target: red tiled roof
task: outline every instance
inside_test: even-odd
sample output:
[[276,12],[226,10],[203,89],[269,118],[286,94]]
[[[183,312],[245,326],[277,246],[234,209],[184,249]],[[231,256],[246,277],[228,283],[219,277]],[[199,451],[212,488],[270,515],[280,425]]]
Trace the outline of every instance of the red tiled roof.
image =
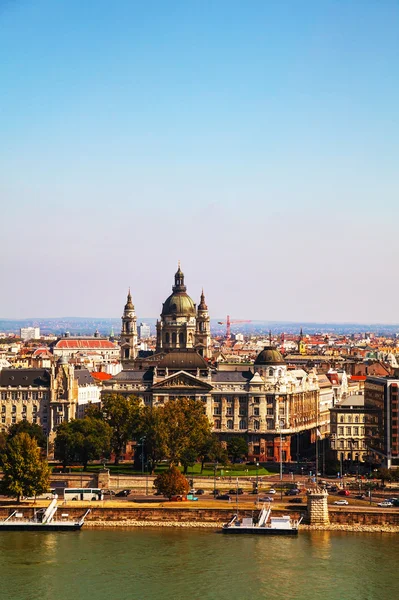
[[364,375],[351,375],[350,379],[353,381],[364,381],[366,380],[366,376]]
[[74,339],[61,339],[55,346],[56,349],[116,349],[115,344],[107,340],[101,340],[97,339],[91,340],[84,339],[80,340]]
[[100,381],[104,381],[112,378],[112,375],[107,373],[101,372],[91,372],[92,377],[95,379]]

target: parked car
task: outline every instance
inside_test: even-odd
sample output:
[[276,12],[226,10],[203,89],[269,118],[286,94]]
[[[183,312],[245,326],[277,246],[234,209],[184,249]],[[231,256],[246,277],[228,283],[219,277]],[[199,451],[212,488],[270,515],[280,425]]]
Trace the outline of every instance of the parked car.
[[197,495],[201,495],[205,494],[205,490],[203,489],[198,489],[196,493]]
[[342,499],[343,500],[338,500],[333,503],[335,505],[347,505],[350,503],[346,500]]
[[267,496],[259,498],[259,501],[262,502],[272,502],[274,501],[273,497],[269,496]]
[[332,491],[330,492],[335,493],[338,491],[338,487],[335,485],[331,485],[329,489],[327,486],[328,491]]
[[220,494],[216,496],[216,499],[221,500],[228,500],[229,502],[230,498],[230,495],[228,494]]
[[272,495],[276,494],[276,490],[272,488],[268,491],[268,494]]
[[129,489],[124,489],[119,491],[114,495],[117,497],[127,497],[131,492],[131,490]]
[[363,494],[359,494],[355,496],[355,498],[361,500],[365,500],[366,498],[367,497]]
[[350,494],[349,490],[345,489],[343,489],[338,491],[338,495],[343,496],[349,496]]
[[388,508],[388,507],[392,507],[394,506],[392,502],[386,500],[379,503],[378,504],[379,507]]
[[192,495],[191,493],[187,495],[187,500],[190,501],[198,501],[198,497],[193,494]]
[[101,490],[103,496],[111,496],[116,495],[116,492],[113,490],[107,489],[103,489],[105,490]]
[[234,495],[238,494],[240,495],[244,493],[243,489],[241,488],[233,489],[233,488],[229,490],[229,494]]
[[187,501],[187,497],[182,495],[175,495],[170,498],[170,501],[176,502],[180,502]]
[[211,492],[215,497],[219,495],[220,495],[220,491],[219,489],[215,489]]
[[299,504],[302,503],[302,499],[299,497],[294,497],[289,500],[290,503],[295,503]]

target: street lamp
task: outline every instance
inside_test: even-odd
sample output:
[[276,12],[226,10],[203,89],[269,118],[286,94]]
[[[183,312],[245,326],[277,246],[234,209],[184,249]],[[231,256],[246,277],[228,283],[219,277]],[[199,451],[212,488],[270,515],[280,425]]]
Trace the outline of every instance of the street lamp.
[[279,422],[280,436],[280,497],[282,501],[283,493],[282,489],[283,475],[283,471],[282,450],[282,429],[284,425],[284,420],[280,420]]
[[214,488],[213,495],[215,499],[216,493],[216,475],[218,464],[218,462],[216,462],[214,466]]
[[257,505],[259,501],[259,497],[258,480],[258,474],[259,462],[256,462],[256,487],[257,503]]

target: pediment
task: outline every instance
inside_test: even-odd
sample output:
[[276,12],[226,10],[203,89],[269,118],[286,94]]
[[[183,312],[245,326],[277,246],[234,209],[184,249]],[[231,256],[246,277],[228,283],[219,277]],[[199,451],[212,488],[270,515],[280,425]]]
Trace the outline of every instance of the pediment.
[[151,389],[166,389],[164,388],[172,389],[170,388],[179,389],[188,388],[202,390],[207,392],[214,388],[213,386],[206,382],[183,371],[179,372],[169,376],[153,385]]

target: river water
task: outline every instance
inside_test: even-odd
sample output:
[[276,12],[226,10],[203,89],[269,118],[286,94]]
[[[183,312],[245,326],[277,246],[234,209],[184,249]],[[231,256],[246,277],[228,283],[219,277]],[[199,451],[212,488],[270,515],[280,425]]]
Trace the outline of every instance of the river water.
[[250,536],[227,536],[207,530],[133,528],[120,530],[106,529],[59,533],[5,532],[0,535],[0,600],[212,600],[395,600],[399,595],[399,534],[358,534],[338,532],[301,532],[297,538]]

